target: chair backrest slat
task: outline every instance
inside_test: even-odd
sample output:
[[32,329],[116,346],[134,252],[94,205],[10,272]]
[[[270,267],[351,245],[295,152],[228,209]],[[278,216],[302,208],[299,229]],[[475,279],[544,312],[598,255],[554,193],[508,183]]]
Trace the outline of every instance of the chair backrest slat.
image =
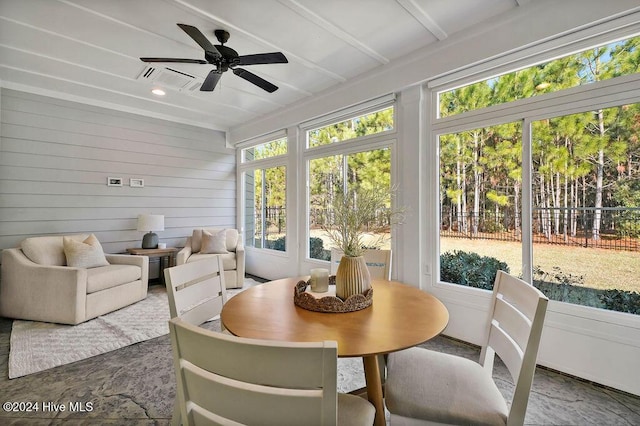
[[[365,250],[363,254],[369,272],[372,279],[380,279],[389,280],[391,279],[392,257],[392,250],[382,250],[374,249],[372,250]],[[331,275],[335,275],[337,271],[340,261],[344,254],[342,250],[331,248],[331,266],[330,271]]]
[[539,297],[545,297],[540,291],[531,285],[523,281],[518,278],[500,271],[500,282],[498,296],[508,302],[528,318],[531,320],[535,315],[539,301]]
[[[277,393],[272,386],[259,385],[231,379],[215,374],[209,373],[185,362],[184,368],[185,376],[186,392],[190,397],[190,402],[206,410],[224,418],[242,422],[246,424],[295,424],[305,417],[309,413],[321,413],[323,401],[323,389],[306,389],[278,388]],[[243,410],[252,412],[243,414]]]
[[217,256],[214,260],[210,259],[192,262],[165,269],[165,278],[171,318],[180,317],[192,324],[198,325],[220,314],[222,307],[226,301],[226,289],[221,257]]
[[224,303],[221,296],[216,296],[218,297],[211,298],[190,308],[185,310],[181,314],[177,315],[186,321],[192,324],[202,324],[218,315],[222,310]]
[[531,329],[531,321],[522,312],[505,300],[499,297],[496,301],[494,313],[493,317],[493,321],[499,324],[499,326],[510,338],[514,340],[522,351],[526,349]]
[[231,420],[215,414],[204,409],[194,404],[192,404],[190,408],[190,416],[189,420],[186,424],[193,425],[214,425],[237,426],[246,426],[241,423],[235,422]]
[[[286,387],[321,386],[325,379],[321,371],[324,361],[322,351],[317,351],[317,343],[300,343],[264,341],[270,343],[261,345],[258,350],[253,350],[256,346],[253,339],[245,339],[228,335],[219,336],[215,339],[202,338],[196,332],[191,332],[191,338],[183,342],[181,353],[195,364],[208,371],[215,371],[221,375],[252,383],[258,383]],[[283,363],[295,374],[281,374],[280,370]],[[260,366],[260,368],[248,368],[238,371],[238,365]],[[210,356],[215,353],[225,353],[226,357]],[[287,346],[293,349],[287,352]]]
[[214,332],[191,325],[180,318],[170,320],[170,328],[178,385],[178,392],[184,402],[181,406],[183,419],[209,419],[222,418],[244,424],[310,424],[335,425],[337,420],[337,342],[313,342],[307,343],[281,342],[243,338]]
[[512,378],[516,381],[520,371],[524,354],[516,342],[511,339],[504,329],[500,327],[494,322],[491,328],[490,337],[488,342],[488,346],[491,347],[504,363],[511,374]]

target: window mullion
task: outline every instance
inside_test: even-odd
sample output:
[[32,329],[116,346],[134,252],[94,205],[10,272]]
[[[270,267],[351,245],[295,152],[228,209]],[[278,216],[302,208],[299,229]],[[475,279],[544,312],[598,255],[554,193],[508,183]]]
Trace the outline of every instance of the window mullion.
[[522,193],[521,220],[522,242],[522,269],[523,279],[532,284],[532,264],[533,260],[532,247],[532,182],[532,128],[530,119],[524,119],[522,126]]
[[265,194],[266,186],[266,169],[262,169],[261,172],[262,176],[261,183],[261,239],[261,248],[265,249],[266,239],[266,192]]
[[343,155],[342,158],[342,180],[343,178],[342,186],[343,194],[347,194],[348,192],[348,155]]

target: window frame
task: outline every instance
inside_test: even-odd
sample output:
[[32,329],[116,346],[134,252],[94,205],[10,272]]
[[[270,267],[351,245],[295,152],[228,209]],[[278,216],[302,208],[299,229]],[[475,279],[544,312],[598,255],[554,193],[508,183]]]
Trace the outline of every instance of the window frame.
[[[240,209],[239,222],[242,226],[244,233],[246,233],[246,174],[250,172],[258,170],[265,171],[270,168],[281,167],[285,167],[285,177],[288,178],[289,174],[288,168],[290,167],[289,161],[290,151],[287,146],[287,153],[277,156],[243,162],[244,158],[239,158],[237,168],[237,174],[239,183],[237,192],[239,208]],[[289,146],[289,139],[284,132],[279,132],[254,139],[237,147],[242,151],[251,147],[264,144],[279,139],[285,138]],[[263,247],[248,246],[246,243],[247,235],[243,235],[243,242],[245,249],[254,250],[266,250],[270,253],[284,256],[289,252],[290,246],[287,236],[289,235],[288,220],[285,229],[285,251],[281,251]],[[289,196],[289,183],[287,178],[285,181],[285,196],[287,200]],[[285,201],[285,208],[288,208],[288,201]],[[240,157],[244,157],[243,153]]]
[[[328,147],[337,147],[341,145],[368,139],[376,139],[384,135],[397,134],[397,104],[395,100],[395,96],[386,96],[368,102],[357,107],[347,108],[319,118],[301,123],[299,128],[304,140],[303,154],[312,151],[325,149]],[[315,130],[345,121],[361,117],[375,112],[384,110],[389,108],[393,108],[393,119],[394,125],[392,129],[369,135],[362,136],[334,143],[312,147],[309,146],[309,132]]]
[[[288,141],[286,136],[285,136],[274,139],[271,139],[268,141],[260,143],[246,147],[240,149],[241,156],[240,160],[241,164],[252,164],[258,161],[269,159],[275,159],[284,158],[288,157]],[[252,148],[265,145],[272,142],[278,141],[280,140],[284,140],[287,147],[287,152],[269,157],[258,159],[246,159],[246,151]]]
[[[627,104],[640,102],[640,73],[636,73],[572,88],[471,111],[444,118],[436,119],[431,115],[430,139],[432,143],[433,158],[436,162],[434,174],[436,178],[434,183],[430,183],[434,199],[439,202],[440,163],[439,135],[454,133],[518,121],[522,122],[522,228],[522,267],[524,280],[531,283],[533,257],[531,216],[532,212],[531,191],[532,176],[531,127],[533,122],[565,115],[583,113],[602,108],[609,108]],[[427,241],[435,247],[433,263],[435,269],[434,273],[433,288],[478,296],[483,294],[487,297],[487,291],[440,281],[440,237],[439,233],[440,221],[439,203],[434,201],[435,208],[430,211],[434,215],[433,228],[426,231],[432,234],[431,239],[427,234]],[[595,310],[608,319],[613,315],[617,317],[621,324],[635,324],[633,315],[556,301],[550,301],[550,310],[582,317],[592,317]],[[431,112],[440,107],[437,93],[444,89],[434,88],[431,92]]]
[[[303,130],[305,137],[305,151],[314,150],[329,146],[335,146],[343,144],[366,139],[376,138],[381,135],[385,135],[397,132],[397,114],[395,104],[383,104],[366,109],[356,115],[351,115],[334,120],[331,120],[325,123],[314,126],[311,128],[306,128]],[[359,118],[371,114],[389,109],[389,108],[393,108],[393,128],[376,133],[345,140],[334,142],[328,144],[311,147],[309,139],[309,132],[331,126],[342,122]]]
[[600,46],[630,38],[640,35],[640,23],[634,21],[632,17],[623,17],[618,20],[610,21],[597,26],[587,27],[541,42],[476,63],[460,69],[437,76],[426,83],[426,87],[435,94],[436,108],[431,105],[431,119],[433,123],[440,120],[439,111],[438,93],[456,89],[465,86],[554,60]]
[[[310,224],[310,191],[309,177],[311,160],[336,155],[348,155],[360,152],[386,148],[390,149],[391,161],[391,187],[397,182],[397,169],[396,165],[397,151],[397,103],[395,101],[382,104],[372,105],[360,110],[349,109],[349,115],[341,115],[333,114],[330,120],[307,122],[305,127],[300,126],[300,133],[304,139],[304,147],[299,158],[303,165],[303,177],[305,184],[300,186],[300,190],[298,194],[299,200],[304,200],[304,219],[300,225],[302,230],[299,234],[304,241],[300,246],[304,253],[301,260],[307,262],[316,262],[327,265],[331,262],[310,258],[310,246],[309,242],[310,236],[309,228]],[[363,136],[335,143],[308,148],[308,132],[324,125],[328,125],[369,114],[370,113],[388,108],[393,106],[394,125],[393,129],[370,135]],[[391,248],[395,251],[394,234],[394,229],[392,225],[391,234]],[[392,207],[397,207],[395,198],[392,198]]]
[[[289,143],[289,139],[286,130],[278,130],[237,144],[235,147],[237,151],[241,155],[238,155],[238,167],[252,167],[250,165],[266,160],[279,160],[284,161],[288,158],[290,150]],[[245,150],[272,142],[280,139],[285,139],[287,144],[287,153],[271,157],[255,160],[247,160],[245,157]]]

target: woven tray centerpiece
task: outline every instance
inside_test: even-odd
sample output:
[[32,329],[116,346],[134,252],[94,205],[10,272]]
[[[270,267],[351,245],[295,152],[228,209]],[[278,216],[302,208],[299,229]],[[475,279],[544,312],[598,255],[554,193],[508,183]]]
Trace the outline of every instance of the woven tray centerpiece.
[[[371,287],[361,294],[352,295],[344,301],[334,295],[320,296],[324,293],[312,293],[307,290],[311,282],[301,280],[296,285],[294,289],[294,301],[295,305],[307,310],[319,312],[334,313],[343,313],[356,311],[364,309],[372,305],[373,299],[373,290]],[[329,285],[335,287],[335,276],[329,276]]]

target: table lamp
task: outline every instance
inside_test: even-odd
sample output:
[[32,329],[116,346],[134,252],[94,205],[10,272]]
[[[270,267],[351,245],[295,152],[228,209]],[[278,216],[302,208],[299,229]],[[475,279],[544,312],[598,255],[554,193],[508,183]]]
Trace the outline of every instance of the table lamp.
[[155,249],[158,245],[158,236],[153,231],[164,231],[164,215],[139,214],[137,221],[137,231],[148,232],[148,233],[144,235],[142,242],[142,249]]

